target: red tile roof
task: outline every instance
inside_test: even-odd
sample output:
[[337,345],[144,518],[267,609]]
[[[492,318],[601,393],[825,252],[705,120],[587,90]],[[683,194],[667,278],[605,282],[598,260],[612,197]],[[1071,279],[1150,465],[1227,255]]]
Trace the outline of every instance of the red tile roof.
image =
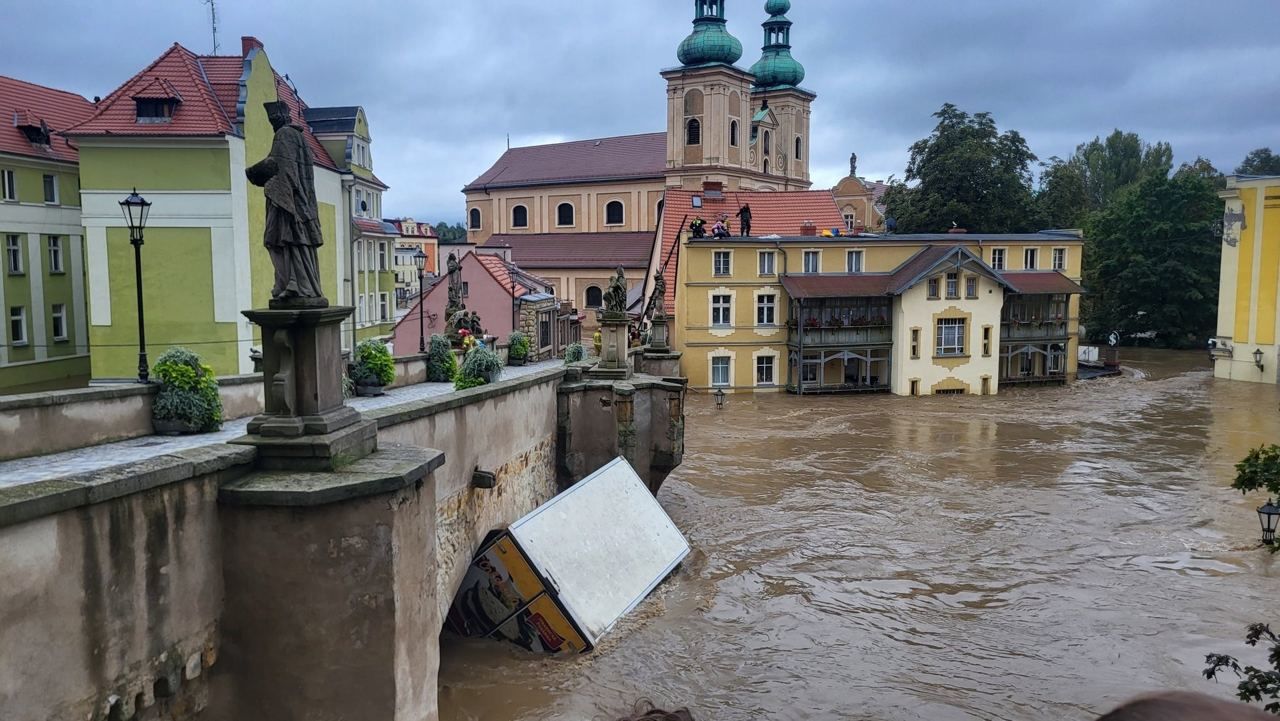
[[464,188],[464,192],[486,188],[514,187],[575,182],[596,182],[613,179],[660,178],[665,174],[667,133],[651,133],[508,149],[492,167]]
[[[698,215],[707,221],[708,229],[721,213],[729,215],[733,226],[737,227],[736,212],[745,205],[749,205],[752,212],[752,236],[781,235],[792,236],[800,234],[802,224],[809,220],[818,228],[843,227],[844,221],[831,190],[774,192],[734,191],[725,192],[722,197],[708,197],[703,191],[667,190],[663,205],[661,249],[662,256],[658,261],[659,267],[665,266],[666,298],[668,311],[674,311],[678,262],[678,233],[687,228],[688,222]],[[693,196],[701,197],[702,208],[693,208]]]
[[34,146],[18,126],[22,124],[39,125],[42,121],[54,132],[63,131],[86,120],[94,114],[95,105],[79,95],[34,84],[0,75],[0,153],[5,153],[66,162],[77,162],[78,154],[75,146],[56,134],[51,137],[49,146]]
[[246,74],[245,59],[238,56],[202,56],[198,59],[217,100],[228,117],[235,124],[239,124],[238,109],[242,81]]
[[1014,292],[1022,294],[1081,294],[1085,292],[1082,287],[1059,272],[1055,271],[1013,271],[999,273],[1011,285]]
[[514,297],[518,297],[547,288],[554,287],[550,281],[527,273],[514,264],[508,262],[498,255],[481,253],[473,253],[476,259],[494,278],[506,292]]
[[782,285],[790,297],[799,299],[816,298],[887,296],[893,275],[880,273],[875,274],[825,275],[790,275],[782,277]]
[[613,232],[609,233],[566,233],[494,235],[482,247],[511,247],[513,260],[522,267],[535,268],[648,268],[654,237],[653,232]]
[[[69,134],[75,136],[221,136],[236,133],[231,119],[215,96],[196,55],[176,42],[153,63],[118,88],[98,104],[98,111],[92,118],[72,128]],[[154,95],[158,86],[170,89],[182,98],[169,122],[159,123],[137,123],[135,97]]]

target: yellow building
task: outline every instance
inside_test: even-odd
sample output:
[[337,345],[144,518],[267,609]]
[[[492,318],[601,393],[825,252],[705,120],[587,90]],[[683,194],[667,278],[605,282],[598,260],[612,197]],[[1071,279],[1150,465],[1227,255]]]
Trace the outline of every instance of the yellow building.
[[[683,370],[693,388],[811,393],[883,391],[907,396],[952,393],[995,394],[1002,385],[1068,383],[1076,376],[1082,239],[1074,233],[869,235],[841,236],[843,218],[830,191],[767,193],[709,193],[669,191],[661,232],[666,277],[673,277],[666,302],[673,315],[673,346],[683,354]],[[692,208],[712,217],[749,205],[752,210],[752,237],[691,237],[680,221]]]
[[1215,359],[1214,377],[1275,384],[1280,376],[1280,346],[1277,342],[1280,304],[1277,289],[1280,272],[1280,176],[1232,176],[1227,178],[1227,189],[1219,194],[1225,201],[1223,245],[1221,259],[1217,336],[1211,343],[1211,356]]

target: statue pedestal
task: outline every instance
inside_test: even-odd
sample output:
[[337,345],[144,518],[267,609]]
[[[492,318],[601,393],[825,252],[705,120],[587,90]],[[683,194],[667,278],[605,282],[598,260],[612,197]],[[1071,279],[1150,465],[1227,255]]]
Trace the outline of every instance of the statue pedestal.
[[376,449],[376,428],[371,429],[356,410],[346,405],[343,393],[340,324],[353,313],[353,307],[257,309],[242,313],[262,329],[263,359],[264,413],[249,421],[247,436],[232,442],[257,447],[262,468],[318,470],[332,469],[367,455]]
[[625,379],[630,377],[632,370],[628,358],[629,339],[628,334],[629,321],[625,315],[619,317],[604,313],[601,318],[601,359],[587,374],[592,377],[610,379]]

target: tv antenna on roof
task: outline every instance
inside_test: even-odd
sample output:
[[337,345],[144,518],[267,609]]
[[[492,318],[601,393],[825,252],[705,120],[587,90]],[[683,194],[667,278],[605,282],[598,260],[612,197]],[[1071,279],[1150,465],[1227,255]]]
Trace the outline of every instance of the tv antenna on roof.
[[217,38],[217,13],[215,0],[201,0],[202,3],[208,5],[210,9],[210,19],[213,42],[213,54],[217,55],[220,48]]

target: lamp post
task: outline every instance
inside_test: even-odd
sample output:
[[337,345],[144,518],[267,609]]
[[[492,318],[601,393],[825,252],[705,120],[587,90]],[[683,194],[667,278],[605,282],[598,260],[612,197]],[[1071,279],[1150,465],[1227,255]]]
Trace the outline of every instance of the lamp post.
[[425,308],[423,303],[425,282],[424,273],[427,256],[419,246],[413,257],[418,273],[419,286],[418,289],[418,307],[420,338],[419,347],[421,353],[426,353],[427,348],[425,336],[424,323]]
[[1263,543],[1267,545],[1274,545],[1277,526],[1280,521],[1280,508],[1273,503],[1270,498],[1266,503],[1258,508],[1257,511],[1263,532]]
[[723,409],[726,398],[726,394],[722,388],[718,388],[713,395],[715,400],[717,409]]
[[1253,356],[1256,366],[1260,371],[1264,369],[1263,362],[1263,352],[1260,348],[1253,351]]
[[119,202],[130,232],[130,242],[133,246],[135,259],[135,276],[139,350],[138,379],[140,383],[147,383],[149,378],[149,367],[146,348],[143,297],[143,284],[140,251],[144,241],[143,235],[151,204],[138,194],[135,187],[130,196]]

